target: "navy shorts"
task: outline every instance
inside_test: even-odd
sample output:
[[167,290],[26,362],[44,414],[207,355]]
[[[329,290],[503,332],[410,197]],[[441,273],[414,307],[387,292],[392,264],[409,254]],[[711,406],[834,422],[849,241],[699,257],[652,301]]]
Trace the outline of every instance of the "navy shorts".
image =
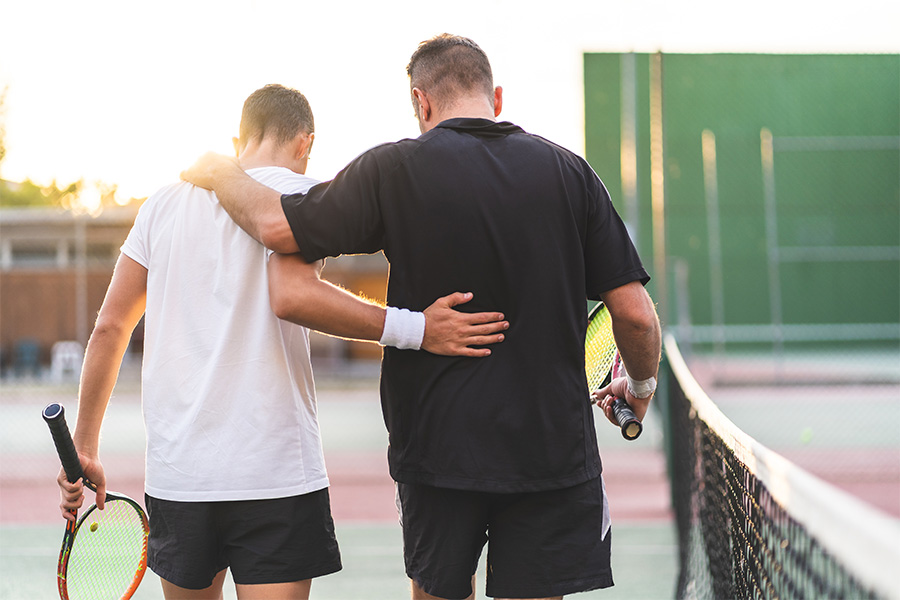
[[148,553],[148,566],[163,579],[183,588],[202,589],[210,586],[216,574],[228,567],[236,584],[261,584],[299,581],[334,573],[342,568],[330,510],[328,488],[311,493],[285,498],[239,501],[203,502],[183,502],[163,500],[144,495],[150,526]]
[[611,531],[602,537],[604,495],[600,477],[573,487],[539,492],[502,494],[448,489],[416,484],[398,484],[406,574],[428,594],[449,599],[467,598],[472,592],[471,579],[477,568],[483,546],[488,543],[486,592],[489,597],[526,598],[558,596],[613,586],[610,562]]

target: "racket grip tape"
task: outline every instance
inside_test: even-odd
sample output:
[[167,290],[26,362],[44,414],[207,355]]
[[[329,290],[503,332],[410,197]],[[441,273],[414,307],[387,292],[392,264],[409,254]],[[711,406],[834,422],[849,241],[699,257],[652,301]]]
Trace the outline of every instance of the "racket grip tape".
[[620,427],[623,437],[628,440],[633,440],[638,438],[642,432],[642,424],[625,400],[620,398],[616,398],[612,407],[614,415]]
[[61,462],[68,480],[73,483],[84,478],[83,470],[65,419],[65,411],[63,406],[57,403],[51,403],[42,411],[42,415],[49,428]]

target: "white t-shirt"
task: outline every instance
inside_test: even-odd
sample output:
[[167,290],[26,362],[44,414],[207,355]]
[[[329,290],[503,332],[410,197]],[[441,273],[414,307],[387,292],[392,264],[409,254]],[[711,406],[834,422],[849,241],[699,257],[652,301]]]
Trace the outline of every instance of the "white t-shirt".
[[[180,501],[214,501],[277,498],[308,493],[328,486],[318,422],[307,329],[279,320],[270,309],[267,281],[267,250],[239,228],[227,214],[212,193],[183,182],[163,188],[143,204],[121,252],[148,269],[142,390],[147,441],[145,490],[151,497]],[[266,167],[247,171],[256,180],[283,193],[305,192],[317,182],[284,168]]]

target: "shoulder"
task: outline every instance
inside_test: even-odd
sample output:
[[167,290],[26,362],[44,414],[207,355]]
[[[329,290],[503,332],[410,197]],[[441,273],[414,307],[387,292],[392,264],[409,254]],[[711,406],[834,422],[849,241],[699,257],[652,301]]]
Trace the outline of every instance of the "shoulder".
[[138,214],[150,214],[164,209],[172,205],[176,205],[180,204],[182,200],[192,199],[196,197],[202,197],[213,198],[212,192],[195,186],[184,181],[180,181],[166,185],[155,192],[143,203]]
[[321,182],[303,174],[297,173],[286,168],[273,166],[271,167],[262,167],[247,170],[247,174],[259,182],[283,194],[305,193],[312,187]]
[[560,165],[564,165],[571,178],[575,177],[582,181],[586,188],[596,195],[608,198],[608,193],[605,186],[600,177],[584,157],[556,143],[536,134],[522,133],[533,141],[531,143],[542,146],[549,154],[553,156]]
[[351,161],[341,171],[335,179],[340,179],[342,175],[353,173],[355,177],[361,176],[376,177],[389,172],[406,161],[422,144],[422,137],[413,139],[409,138],[377,145],[363,152]]
[[385,143],[377,145],[362,153],[358,158],[366,158],[385,161],[390,160],[402,159],[410,154],[420,147],[427,138],[428,134],[417,138],[407,138],[392,142]]
[[553,154],[580,171],[596,176],[594,171],[583,157],[572,151],[548,139],[536,134],[524,132],[518,135],[526,136],[531,139],[532,143],[542,146],[549,152]]
[[207,211],[218,203],[215,196],[211,191],[198,187],[186,182],[181,181],[164,186],[151,195],[141,206],[134,223],[138,227],[159,226],[163,227],[184,215],[193,213],[197,211]]
[[173,183],[169,184],[159,189],[146,200],[142,206],[151,209],[167,204],[183,200],[199,198],[213,198],[213,192],[183,181]]

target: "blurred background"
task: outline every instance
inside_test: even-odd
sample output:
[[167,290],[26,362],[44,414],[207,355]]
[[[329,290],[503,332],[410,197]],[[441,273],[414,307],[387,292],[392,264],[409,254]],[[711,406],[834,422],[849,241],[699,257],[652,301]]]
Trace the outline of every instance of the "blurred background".
[[[266,83],[283,83],[307,94],[316,117],[316,142],[308,175],[329,180],[348,161],[375,144],[417,135],[404,68],[417,43],[445,30],[471,37],[487,51],[505,98],[502,117],[585,156],[606,184],[653,278],[649,286],[665,329],[674,335],[696,379],[729,418],[759,441],[888,515],[900,517],[900,46],[896,33],[900,5],[863,0],[839,15],[819,3],[795,0],[732,7],[705,1],[679,7],[661,1],[463,2],[432,8],[397,2],[285,3],[165,2],[141,11],[109,0],[81,7],[53,0],[5,6],[0,49],[0,556],[0,598],[36,597],[14,573],[54,570],[56,541],[55,454],[37,412],[50,401],[61,401],[74,416],[80,361],[119,250],[142,201],[209,149],[229,154],[245,96]],[[356,578],[370,591],[390,564],[403,580],[377,393],[379,347],[314,334],[312,348],[336,517],[369,570]],[[659,586],[644,597],[671,597],[676,569],[662,426],[650,421],[640,444],[630,445],[597,424],[614,511],[634,542],[631,552],[658,560]],[[132,496],[142,494],[143,432],[139,418],[142,329],[137,327],[104,428],[104,463]],[[325,277],[370,298],[383,299],[388,263],[377,254],[328,260]],[[617,590],[647,574],[630,570],[625,560]],[[336,588],[322,597],[374,597]]]

